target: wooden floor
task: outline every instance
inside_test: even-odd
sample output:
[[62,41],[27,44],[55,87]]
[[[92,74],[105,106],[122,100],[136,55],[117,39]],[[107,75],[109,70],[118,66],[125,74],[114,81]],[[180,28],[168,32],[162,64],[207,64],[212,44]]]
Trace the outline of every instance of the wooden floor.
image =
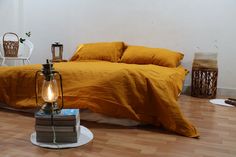
[[88,127],[94,134],[94,140],[88,144],[81,147],[69,149],[54,150],[42,148],[32,145],[29,139],[31,134],[34,130],[34,117],[12,112],[8,112],[5,110],[0,110],[0,157],[7,157],[57,157],[61,156],[66,157],[74,157],[78,156],[89,157],[116,157],[120,156],[125,157],[132,156],[137,157],[142,156],[153,157],[151,156],[174,157],[236,157],[236,107],[223,107],[210,104],[207,99],[200,99],[187,96],[181,96],[179,101],[183,112],[186,116],[198,129],[201,135],[200,139],[188,138],[172,134],[154,127],[140,127],[130,128],[112,125],[94,123],[82,121],[82,125]]

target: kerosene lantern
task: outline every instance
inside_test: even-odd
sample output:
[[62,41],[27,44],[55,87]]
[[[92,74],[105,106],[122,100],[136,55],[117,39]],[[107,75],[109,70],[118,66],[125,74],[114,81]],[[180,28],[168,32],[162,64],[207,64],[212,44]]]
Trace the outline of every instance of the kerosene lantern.
[[55,43],[51,45],[52,59],[52,61],[62,61],[63,59],[62,60],[63,56],[63,45],[58,42],[55,42]]
[[[37,71],[35,75],[35,86],[36,102],[37,106],[42,106],[40,110],[40,112],[44,113],[45,114],[56,114],[60,113],[60,110],[64,107],[63,94],[62,77],[60,73],[54,69],[53,64],[48,61],[47,59],[46,64],[41,65],[43,66],[42,70]],[[39,89],[41,89],[41,96],[44,101],[43,105],[39,105],[38,102],[39,97],[40,93]],[[42,88],[37,87],[39,86],[39,78],[40,76],[43,76]],[[60,93],[61,93],[61,106],[59,109],[57,101],[59,96],[59,94]],[[58,87],[58,84],[56,78],[57,74],[59,76],[60,88],[59,88]],[[59,89],[61,90],[60,91],[59,93]]]

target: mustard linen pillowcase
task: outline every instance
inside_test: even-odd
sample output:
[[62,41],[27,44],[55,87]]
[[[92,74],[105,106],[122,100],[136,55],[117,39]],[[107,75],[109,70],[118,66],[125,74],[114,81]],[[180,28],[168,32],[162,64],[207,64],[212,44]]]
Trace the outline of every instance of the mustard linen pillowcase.
[[124,43],[122,42],[100,42],[98,43],[92,43],[84,44],[80,45],[70,60],[72,61],[89,60],[100,60],[114,62],[119,62],[121,57],[123,53],[124,47]]
[[180,63],[184,56],[182,53],[162,48],[151,48],[140,46],[128,46],[128,47],[125,51],[121,59],[121,62],[131,64],[153,64],[161,66],[170,67],[177,67]]

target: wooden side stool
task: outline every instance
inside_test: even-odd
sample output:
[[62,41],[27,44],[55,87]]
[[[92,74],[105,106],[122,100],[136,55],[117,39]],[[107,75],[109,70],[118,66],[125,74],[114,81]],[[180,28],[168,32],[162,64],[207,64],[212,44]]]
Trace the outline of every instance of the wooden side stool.
[[[201,57],[196,57],[197,56],[199,56],[199,54],[195,55],[195,59],[194,60],[192,66],[191,94],[192,96],[202,98],[214,98],[216,97],[217,89],[217,84],[218,70],[217,61],[216,57],[210,58],[209,57],[209,53],[208,55],[206,54],[207,57],[202,57],[205,54],[200,54]],[[215,54],[210,54],[213,55]]]

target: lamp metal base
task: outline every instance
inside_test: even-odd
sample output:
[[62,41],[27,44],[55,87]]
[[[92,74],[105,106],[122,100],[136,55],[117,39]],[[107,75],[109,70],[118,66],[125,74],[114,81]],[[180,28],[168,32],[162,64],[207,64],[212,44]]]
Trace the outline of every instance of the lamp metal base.
[[58,106],[56,102],[50,103],[49,102],[45,103],[41,108],[40,111],[44,113],[45,114],[49,115],[54,114],[59,114],[60,112],[60,108],[59,110]]

